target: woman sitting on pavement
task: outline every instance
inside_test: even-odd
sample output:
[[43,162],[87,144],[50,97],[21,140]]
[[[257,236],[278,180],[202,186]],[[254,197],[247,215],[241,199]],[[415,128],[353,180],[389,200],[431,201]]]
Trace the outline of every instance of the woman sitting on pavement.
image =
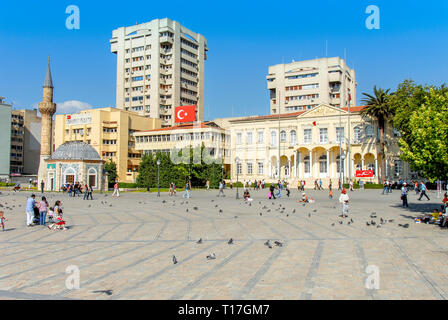
[[251,201],[254,200],[250,198],[250,195],[249,190],[247,187],[244,192],[243,197],[245,201]]

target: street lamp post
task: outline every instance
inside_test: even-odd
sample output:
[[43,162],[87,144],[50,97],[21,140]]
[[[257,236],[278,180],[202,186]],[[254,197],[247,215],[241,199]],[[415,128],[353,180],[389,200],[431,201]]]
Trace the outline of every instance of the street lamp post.
[[[344,172],[345,174],[344,166],[342,165],[340,165],[341,179],[341,189],[345,188],[344,187]],[[343,165],[346,158],[345,151],[340,155],[340,162],[342,159],[342,163]]]
[[237,164],[236,168],[237,178],[237,186],[236,199],[239,199],[239,182],[238,178],[239,176],[239,172],[238,168],[239,169],[240,160],[238,157],[234,160],[236,160],[236,164]]
[[224,165],[221,166],[222,170],[222,174],[221,181],[225,180],[224,179]]
[[160,197],[160,164],[161,164],[160,160],[157,160],[157,164],[158,168],[157,172],[158,186],[158,192],[157,196]]

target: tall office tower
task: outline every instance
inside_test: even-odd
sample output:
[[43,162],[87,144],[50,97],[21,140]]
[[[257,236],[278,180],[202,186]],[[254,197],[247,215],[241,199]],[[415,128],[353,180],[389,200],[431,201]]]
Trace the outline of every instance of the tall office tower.
[[174,125],[174,107],[184,105],[196,105],[196,120],[204,120],[204,62],[207,58],[207,47],[206,40],[202,35],[192,32],[175,21],[166,18],[154,20],[145,23],[113,30],[111,42],[111,52],[117,54],[116,108],[137,112],[142,115],[154,118],[161,118],[163,127]]
[[332,57],[294,62],[287,64],[274,65],[269,67],[269,74],[267,77],[267,86],[270,92],[270,114],[277,114],[280,105],[280,112],[285,113],[304,110],[311,109],[321,104],[327,104],[339,108],[348,106],[349,97],[351,94],[351,106],[356,105],[356,90],[357,84],[355,78],[355,71],[347,66],[345,60],[338,57]]

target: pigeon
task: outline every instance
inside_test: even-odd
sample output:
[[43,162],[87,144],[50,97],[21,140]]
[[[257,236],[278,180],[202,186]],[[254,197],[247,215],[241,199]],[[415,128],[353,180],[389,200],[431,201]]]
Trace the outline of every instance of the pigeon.
[[212,260],[216,259],[216,257],[215,253],[210,253],[212,254],[206,256],[207,260]]
[[354,223],[353,219],[350,219],[350,222],[353,223]]
[[200,244],[202,243],[202,238],[201,238],[195,243]]
[[384,221],[383,218],[380,218],[380,222],[382,225]]
[[339,224],[342,225],[344,223],[341,221],[339,221]]
[[211,201],[212,202],[214,202],[213,198]]
[[376,222],[372,220],[371,219],[371,223],[370,221],[371,225],[375,226],[373,225],[376,225]]
[[272,249],[272,247],[270,241],[271,240],[267,240],[264,244],[265,245],[269,248]]
[[335,223],[333,223],[330,225],[334,227],[335,225]]
[[215,208],[219,207],[217,206],[219,205],[215,205]]
[[260,211],[259,215],[262,216],[262,213]]
[[231,240],[230,238],[228,242],[226,242],[230,245],[233,244],[233,238],[231,238]]
[[314,208],[313,212],[317,212],[316,208],[315,210]]
[[187,207],[186,212],[189,212],[189,209]]
[[220,208],[219,213],[222,213],[224,211],[221,209]]
[[271,209],[268,209],[267,211],[268,213],[271,212]]
[[289,217],[289,214],[285,215],[288,217]]
[[198,207],[195,207],[192,209],[197,210],[198,210]]
[[110,296],[111,295],[113,294],[113,290],[99,290],[95,291],[92,291],[92,293],[103,293]]
[[370,223],[368,222],[365,223],[367,224],[365,225],[370,226]]
[[405,225],[400,224],[398,225],[404,228],[409,228],[409,224],[403,224]]
[[295,213],[296,211],[296,209],[294,209],[293,208],[292,213]]
[[311,214],[309,212],[308,217],[311,217]]
[[249,206],[251,206],[251,203],[249,201]]
[[112,207],[112,204],[110,204],[109,207]]
[[234,216],[235,219],[239,217],[238,216]]
[[350,225],[352,223],[350,221],[346,224]]
[[276,241],[273,243],[277,246],[282,247],[283,244],[281,243],[282,242]]
[[389,223],[393,223],[394,221],[394,219],[392,219],[388,220]]
[[382,224],[378,224],[377,227],[377,228],[381,228]]
[[173,260],[173,264],[177,264],[178,262],[175,256],[174,254],[172,260]]
[[166,203],[166,200],[163,200],[162,203]]

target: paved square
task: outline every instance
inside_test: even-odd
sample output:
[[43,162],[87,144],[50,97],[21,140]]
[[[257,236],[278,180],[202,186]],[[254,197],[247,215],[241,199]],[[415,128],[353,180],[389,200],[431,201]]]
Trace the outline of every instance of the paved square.
[[[300,192],[293,190],[289,199],[267,200],[267,190],[251,191],[254,200],[250,206],[235,198],[235,190],[226,190],[226,198],[216,198],[217,191],[193,191],[191,200],[162,194],[158,199],[155,193],[122,193],[119,199],[106,195],[94,195],[93,202],[58,194],[47,194],[51,205],[58,199],[63,201],[64,217],[70,229],[66,231],[52,231],[41,226],[25,227],[25,202],[30,193],[10,193],[3,191],[0,201],[8,219],[5,232],[0,232],[2,245],[0,267],[0,299],[287,299],[448,299],[448,279],[446,272],[448,230],[433,225],[415,224],[412,219],[422,211],[441,207],[434,192],[429,193],[431,200],[418,202],[414,194],[409,195],[410,209],[401,209],[399,190],[389,195],[381,195],[381,190],[351,191],[350,217],[344,220],[338,217],[341,211],[336,190],[334,199],[328,199],[328,191],[307,191],[317,202],[304,206],[296,202]],[[76,265],[80,271],[80,290],[66,289],[66,267]],[[365,271],[368,266],[379,267],[379,290],[367,289],[365,283],[370,274]],[[377,224],[381,218],[395,221],[386,223],[380,228],[365,225],[373,211],[377,213]],[[217,255],[215,260],[205,259],[212,251]],[[271,250],[264,243],[269,239],[273,245]],[[283,246],[274,246],[275,239],[282,242]],[[178,259],[177,265],[172,262],[173,254]],[[407,229],[397,225],[410,223]],[[199,238],[203,239],[202,245],[196,243]],[[233,245],[227,243],[230,238],[234,239]]]

